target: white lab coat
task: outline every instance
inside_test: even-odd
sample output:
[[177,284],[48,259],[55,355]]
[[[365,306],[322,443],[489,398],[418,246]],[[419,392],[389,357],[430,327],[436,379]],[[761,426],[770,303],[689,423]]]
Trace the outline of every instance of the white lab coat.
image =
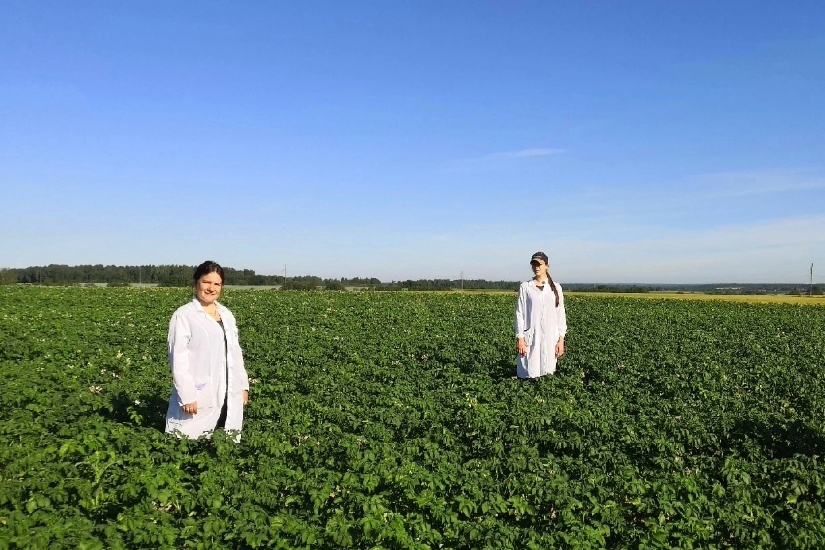
[[559,307],[555,306],[555,295],[548,281],[540,291],[534,280],[521,283],[518,295],[515,317],[515,327],[516,337],[524,337],[527,350],[525,357],[517,353],[516,366],[516,373],[519,378],[533,378],[554,373],[556,369],[555,347],[559,339],[565,336],[567,329],[564,299],[561,286],[555,283],[559,296]]
[[[191,438],[196,438],[215,430],[225,399],[227,403],[226,430],[241,430],[243,419],[243,391],[249,389],[249,383],[240,346],[235,318],[227,308],[216,302],[226,333],[226,346],[224,342],[224,332],[218,322],[206,313],[196,298],[177,309],[170,320],[168,336],[168,356],[173,378],[173,385],[166,417],[166,432],[177,432]],[[197,414],[183,412],[182,405],[197,401]]]

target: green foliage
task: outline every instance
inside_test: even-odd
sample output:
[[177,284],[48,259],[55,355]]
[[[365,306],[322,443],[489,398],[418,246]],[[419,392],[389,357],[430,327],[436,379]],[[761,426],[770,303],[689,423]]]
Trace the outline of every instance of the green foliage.
[[[143,265],[139,266],[91,265],[81,265],[73,266],[58,264],[53,264],[46,266],[35,266],[19,269],[9,269],[7,275],[15,282],[35,284],[123,283],[154,284],[162,286],[187,286],[191,284],[195,266],[179,265]],[[282,277],[257,275],[254,270],[233,268],[224,266],[227,285],[270,285],[280,283]]]
[[322,280],[317,277],[304,276],[304,277],[287,278],[280,286],[280,290],[316,290],[322,287]]
[[16,282],[16,274],[14,271],[7,268],[0,268],[0,285],[12,284]]
[[239,445],[220,431],[210,440],[180,440],[161,433],[171,380],[166,362],[166,329],[171,312],[190,297],[187,288],[0,287],[0,404],[0,548],[231,549],[275,548],[290,549],[384,548],[389,549],[600,549],[604,548],[819,549],[825,544],[825,371],[825,310],[821,307],[568,296],[569,335],[558,373],[531,385],[514,379],[513,295],[473,294],[227,291],[223,298],[238,320],[252,384],[243,437]]

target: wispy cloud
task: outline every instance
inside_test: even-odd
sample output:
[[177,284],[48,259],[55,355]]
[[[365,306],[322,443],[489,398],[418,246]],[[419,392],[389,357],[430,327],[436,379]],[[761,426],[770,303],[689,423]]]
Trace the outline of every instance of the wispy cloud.
[[744,172],[726,172],[707,174],[699,178],[700,182],[713,187],[707,196],[711,198],[730,197],[738,197],[820,189],[825,188],[825,177],[808,176],[794,172]]
[[565,152],[565,149],[555,148],[529,148],[520,150],[496,153],[491,154],[486,157],[491,159],[502,158],[508,159],[534,157],[548,156],[561,154]]
[[550,156],[563,154],[567,150],[560,148],[526,148],[518,150],[491,153],[482,156],[459,159],[458,162],[467,163],[486,162],[493,161],[521,159]]
[[[330,258],[331,272],[349,274],[356,265],[361,271],[388,281],[411,278],[458,278],[462,273],[469,278],[520,280],[530,277],[527,262],[533,252],[540,249],[549,254],[554,275],[559,282],[644,283],[759,283],[772,282],[797,283],[805,280],[811,263],[815,264],[815,282],[822,283],[825,263],[821,252],[825,243],[825,214],[724,225],[695,229],[667,230],[665,235],[645,227],[627,231],[629,239],[616,240],[607,238],[610,228],[604,228],[603,236],[583,236],[580,227],[557,225],[548,233],[536,234],[534,228],[522,228],[495,221],[481,221],[447,231],[424,228],[409,230],[400,242],[393,242],[393,253],[398,260],[390,265],[374,260],[368,252],[375,246],[358,249],[348,248],[345,253],[337,246],[321,251],[321,255]],[[307,245],[302,243],[294,254],[299,257]]]
[[[585,217],[625,224],[629,220],[644,218],[651,223],[664,223],[672,228],[684,223],[703,226],[713,223],[721,223],[721,218],[746,218],[764,214],[764,205],[771,205],[771,217],[791,216],[810,209],[797,206],[820,203],[825,189],[825,175],[791,170],[777,171],[735,171],[699,174],[660,181],[628,181],[615,185],[586,185],[568,188],[554,196],[559,215],[577,219]],[[745,200],[748,204],[748,209],[742,210]],[[790,201],[799,201],[797,205]]]
[[557,236],[556,266],[572,281],[659,282],[796,282],[802,281],[811,262],[818,265],[822,263],[822,248],[825,243],[825,215],[795,217],[716,226],[693,230],[684,229],[680,231],[668,230],[666,235],[640,235],[618,242],[611,242],[592,237],[580,238],[573,233]]

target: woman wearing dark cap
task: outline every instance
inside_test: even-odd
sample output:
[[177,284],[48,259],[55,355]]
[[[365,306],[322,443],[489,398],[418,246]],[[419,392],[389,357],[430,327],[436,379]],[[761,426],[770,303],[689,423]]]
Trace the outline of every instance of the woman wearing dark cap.
[[192,301],[177,309],[171,318],[168,335],[168,356],[172,372],[173,386],[166,417],[166,432],[178,433],[193,439],[209,433],[218,427],[237,431],[236,439],[240,437],[243,420],[243,410],[248,400],[249,383],[239,342],[237,325],[231,311],[217,302],[223,286],[225,272],[219,264],[208,260],[196,268],[193,278],[194,294]]
[[534,276],[530,281],[521,283],[516,307],[515,322],[517,353],[516,365],[518,378],[533,379],[555,372],[557,359],[564,354],[564,340],[567,329],[564,299],[561,286],[554,282],[549,274],[548,256],[542,252],[536,252],[532,257],[530,263]]

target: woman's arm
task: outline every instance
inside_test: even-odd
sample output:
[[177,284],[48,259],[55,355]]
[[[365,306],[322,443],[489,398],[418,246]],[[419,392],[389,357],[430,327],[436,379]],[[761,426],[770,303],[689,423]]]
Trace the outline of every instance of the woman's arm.
[[524,333],[526,325],[527,303],[526,288],[523,283],[519,288],[519,292],[516,306],[514,327],[516,334],[516,345],[518,354],[524,356],[527,352],[524,336]]
[[557,324],[556,322],[558,336],[555,353],[558,358],[565,353],[565,338],[567,330],[566,314],[564,301],[564,297],[561,286],[556,284],[559,294],[559,305],[556,312],[557,318]]
[[[185,412],[197,412],[197,395],[194,378],[190,370],[188,346],[191,336],[191,330],[188,321],[182,313],[176,312],[170,321],[168,336],[168,357],[172,373],[173,383],[179,398],[179,405],[184,407]],[[194,405],[194,410],[190,410],[190,405]]]
[[245,363],[242,350],[239,339],[239,331],[236,320],[233,315],[228,309],[224,308],[224,315],[231,319],[232,333],[232,341],[230,342],[233,352],[234,364],[238,372],[237,379],[241,388],[244,405],[248,403],[249,395],[249,381],[248,374],[245,368]]

